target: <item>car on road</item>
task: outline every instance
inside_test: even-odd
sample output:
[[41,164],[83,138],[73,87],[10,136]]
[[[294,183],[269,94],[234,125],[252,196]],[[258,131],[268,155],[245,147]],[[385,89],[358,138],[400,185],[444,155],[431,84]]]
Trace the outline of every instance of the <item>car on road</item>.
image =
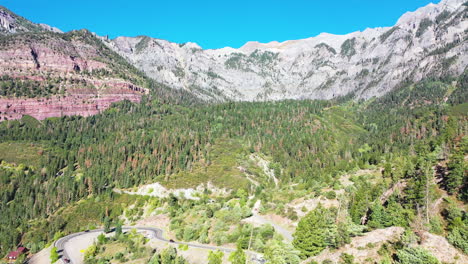
[[65,263],[70,263],[70,259],[66,258],[64,260]]
[[172,239],[169,240],[170,243],[174,243],[175,241]]

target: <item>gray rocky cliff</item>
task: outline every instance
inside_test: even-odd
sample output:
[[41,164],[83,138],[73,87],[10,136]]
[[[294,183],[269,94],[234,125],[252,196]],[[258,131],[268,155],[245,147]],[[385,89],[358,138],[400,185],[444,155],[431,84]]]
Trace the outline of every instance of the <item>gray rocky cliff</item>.
[[352,93],[358,98],[368,98],[382,95],[407,81],[418,81],[424,78],[460,74],[465,70],[468,61],[467,48],[467,34],[468,30],[467,5],[465,0],[444,0],[438,4],[430,4],[415,11],[404,14],[398,21],[394,27],[369,29],[344,35],[321,34],[307,39],[267,43],[249,42],[239,49],[227,48],[212,50],[204,50],[194,43],[177,44],[144,36],[136,37],[119,37],[112,40],[101,38],[105,44],[126,58],[134,65],[156,81],[177,89],[186,89],[200,97],[209,100],[271,100],[313,98],[328,99]]

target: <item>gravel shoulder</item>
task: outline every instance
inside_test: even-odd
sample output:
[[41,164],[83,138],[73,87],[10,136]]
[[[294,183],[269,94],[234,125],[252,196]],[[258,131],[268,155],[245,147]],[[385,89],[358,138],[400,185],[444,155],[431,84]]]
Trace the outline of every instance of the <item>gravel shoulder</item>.
[[259,199],[255,204],[252,211],[253,215],[250,217],[243,220],[241,221],[253,224],[255,226],[260,226],[266,224],[270,224],[274,228],[277,233],[281,234],[286,241],[291,242],[292,242],[293,238],[293,232],[290,231],[276,223],[259,214],[259,210],[261,205],[261,201]]
[[51,247],[46,247],[48,248],[45,248],[40,251],[32,256],[27,262],[29,264],[50,264],[50,253]]

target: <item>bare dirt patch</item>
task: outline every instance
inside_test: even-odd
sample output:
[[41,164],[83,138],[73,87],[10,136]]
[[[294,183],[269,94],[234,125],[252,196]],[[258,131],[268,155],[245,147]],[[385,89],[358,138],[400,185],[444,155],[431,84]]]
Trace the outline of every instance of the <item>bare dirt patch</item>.
[[371,259],[372,263],[380,261],[380,257],[377,251],[384,242],[397,240],[405,230],[401,227],[390,227],[383,229],[379,229],[369,232],[362,236],[352,238],[351,243],[348,244],[336,250],[327,249],[317,256],[307,259],[302,263],[309,263],[313,260],[321,263],[325,260],[329,259],[334,263],[339,263],[341,254],[345,253],[353,255],[356,263],[366,263],[367,260]]
[[275,186],[278,186],[279,180],[275,177],[274,170],[270,168],[270,162],[267,160],[259,156],[260,155],[251,154],[249,158],[257,164],[269,178],[273,180],[275,184]]
[[468,263],[468,257],[460,251],[452,246],[444,237],[429,233],[430,232],[423,232],[421,239],[421,246],[431,252],[431,254],[435,256],[439,261],[447,263],[453,263],[457,264]]
[[[320,197],[309,199],[299,198],[294,200],[290,203],[288,205],[289,207],[294,209],[296,212],[299,218],[303,217],[304,216],[309,212],[313,210],[320,204],[324,207],[327,208],[335,207],[339,207],[340,204],[338,200],[334,199],[327,199],[322,196],[318,196]],[[305,210],[307,211],[303,211],[303,208],[307,209]]]

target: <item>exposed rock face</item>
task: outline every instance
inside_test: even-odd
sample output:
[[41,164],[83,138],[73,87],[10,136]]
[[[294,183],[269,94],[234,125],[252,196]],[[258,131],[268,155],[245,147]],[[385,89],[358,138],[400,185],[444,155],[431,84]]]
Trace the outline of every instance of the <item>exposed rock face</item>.
[[110,47],[125,57],[135,66],[157,81],[174,88],[190,90],[201,98],[220,100],[269,100],[311,98],[328,99],[353,92],[359,98],[368,98],[382,95],[406,81],[418,81],[428,76],[457,75],[464,71],[468,62],[467,43],[467,34],[468,22],[466,0],[444,0],[437,5],[431,4],[416,11],[404,14],[394,27],[369,29],[345,35],[333,35],[324,33],[308,39],[266,43],[250,42],[239,49],[227,48],[215,50],[203,50],[193,42],[181,45],[147,37],[120,37],[113,40],[101,39]]
[[26,32],[40,32],[44,31],[61,32],[59,29],[43,24],[36,24],[29,21],[24,18],[13,13],[4,7],[0,6],[0,34],[6,34]]
[[43,98],[37,99],[33,98],[17,99],[10,99],[0,98],[0,121],[17,119],[21,119],[25,115],[29,115],[39,120],[51,117],[70,116],[74,115],[89,116],[97,114],[108,108],[112,103],[124,100],[129,100],[133,102],[140,102],[141,94],[134,92],[123,91],[123,93],[96,95],[98,94],[73,94],[63,97],[57,96],[53,96],[49,98]]
[[63,33],[43,32],[12,34],[3,37],[0,41],[0,92],[0,121],[7,119],[17,119],[25,115],[30,115],[38,119],[68,115],[80,115],[87,116],[95,114],[109,107],[111,103],[127,99],[134,102],[138,102],[143,94],[148,93],[148,89],[144,88],[145,79],[134,70],[136,70],[117,54],[106,47],[92,34],[86,30]]
[[[319,254],[304,261],[303,264],[312,262],[313,261],[320,263],[328,259],[335,263],[339,263],[341,254],[345,253],[355,256],[355,263],[367,263],[370,258],[377,263],[381,260],[381,256],[378,252],[384,242],[394,242],[399,240],[404,231],[403,227],[394,227],[396,226],[382,229],[377,229],[360,236],[352,238],[350,243],[343,246],[335,250],[326,249]],[[428,232],[423,232],[420,244],[414,243],[409,246],[414,247],[421,247],[429,251],[433,255],[442,263],[453,263],[458,264],[467,263],[468,257],[449,243],[444,237],[432,234]],[[371,247],[368,245],[374,245]]]
[[456,248],[447,241],[447,239],[441,236],[429,233],[430,232],[423,232],[421,240],[421,246],[432,253],[437,259],[443,263],[452,263],[457,264],[468,263],[468,256],[466,255],[460,250]]
[[0,63],[2,66],[0,70],[1,74],[16,75],[20,74],[24,76],[31,75],[37,75],[51,71],[57,74],[74,74],[80,71],[91,71],[99,69],[108,69],[105,63],[95,60],[99,55],[94,47],[89,45],[79,45],[83,43],[76,43],[67,41],[60,38],[47,39],[43,41],[28,41],[26,38],[22,39],[18,36],[10,43],[4,44],[0,50]]

